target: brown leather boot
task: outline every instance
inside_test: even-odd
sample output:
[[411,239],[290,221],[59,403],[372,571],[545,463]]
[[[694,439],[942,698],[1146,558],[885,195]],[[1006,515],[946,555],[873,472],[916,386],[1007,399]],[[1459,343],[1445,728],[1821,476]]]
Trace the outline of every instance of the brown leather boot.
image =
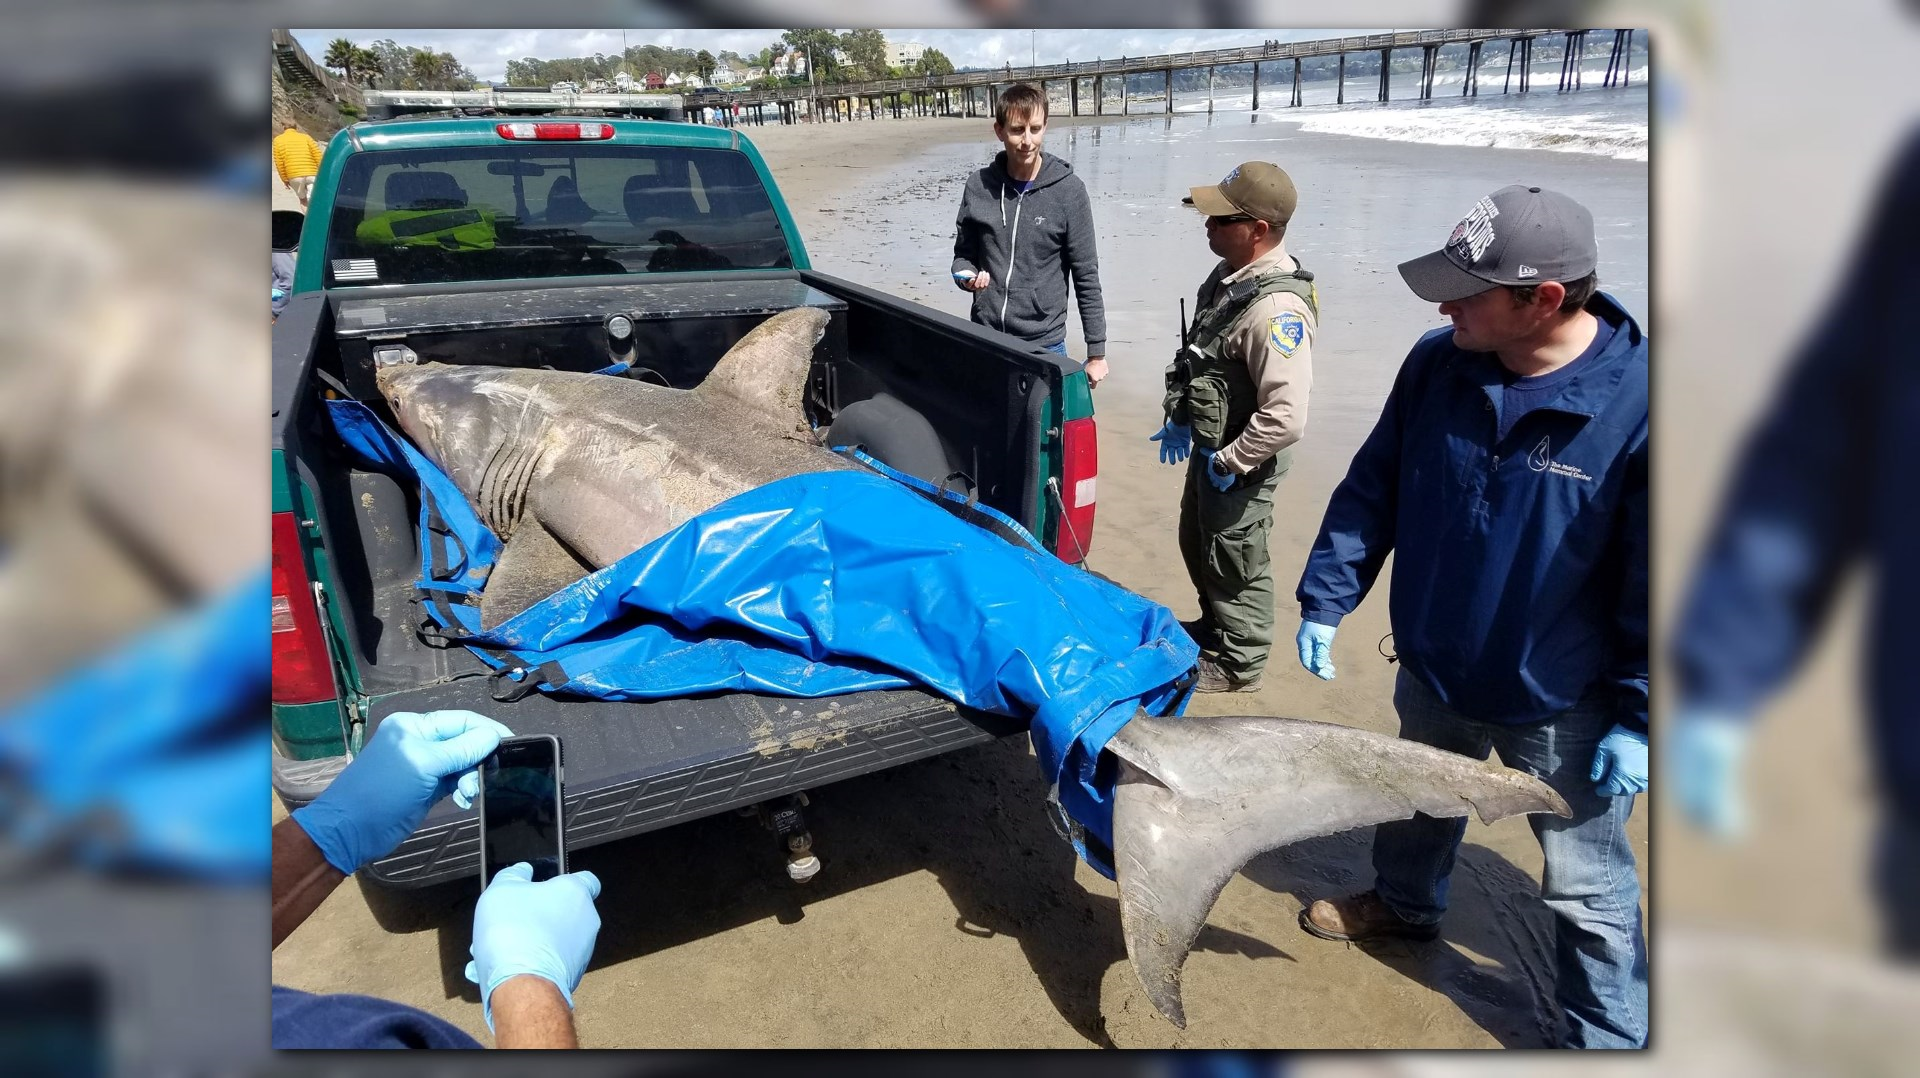
[[1419,924],[1402,919],[1373,890],[1335,899],[1319,899],[1299,914],[1300,925],[1309,934],[1328,940],[1356,942],[1394,938],[1424,941],[1436,940],[1440,934],[1440,924]]

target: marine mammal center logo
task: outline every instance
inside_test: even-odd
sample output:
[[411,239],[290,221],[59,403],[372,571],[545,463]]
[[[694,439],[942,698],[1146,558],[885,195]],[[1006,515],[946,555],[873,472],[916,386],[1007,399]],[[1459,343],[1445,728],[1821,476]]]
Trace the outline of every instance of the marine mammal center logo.
[[1240,166],[1236,165],[1223,179],[1220,183],[1221,188],[1231,184],[1240,175]]
[[1450,235],[1446,245],[1459,257],[1470,265],[1479,261],[1496,237],[1492,223],[1500,212],[1489,197],[1482,197],[1459,223]]
[[1586,482],[1591,482],[1593,478],[1578,467],[1551,460],[1551,436],[1544,436],[1529,454],[1527,460],[1529,468],[1536,472],[1549,472],[1553,474]]

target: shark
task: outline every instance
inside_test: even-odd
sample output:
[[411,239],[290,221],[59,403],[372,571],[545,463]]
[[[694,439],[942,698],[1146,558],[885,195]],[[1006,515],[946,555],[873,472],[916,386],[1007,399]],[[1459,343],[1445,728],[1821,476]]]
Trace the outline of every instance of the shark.
[[696,388],[685,390],[602,374],[464,364],[396,364],[379,368],[375,379],[405,434],[453,480],[504,545],[481,599],[481,628],[492,629],[564,586],[624,557],[692,517],[754,487],[791,475],[862,467],[820,445],[805,415],[805,393],[812,357],[828,321],[826,311],[802,307],[781,312],[756,326],[729,350]]
[[[482,627],[495,626],[563,586],[615,561],[729,497],[786,476],[860,466],[820,444],[805,415],[805,386],[827,313],[796,307],[772,316],[743,337],[696,387],[684,390],[596,374],[471,365],[401,364],[379,369],[376,381],[404,431],[458,486],[505,544],[482,595]],[[1139,713],[1105,744],[1117,773],[1113,807],[1113,860],[1126,953],[1148,998],[1171,1023],[1186,1028],[1180,981],[1186,959],[1224,885],[1253,857],[1296,842],[1423,813],[1443,817],[1476,814],[1485,822],[1523,813],[1571,814],[1566,802],[1537,776],[1361,729],[1279,716],[1161,718]]]

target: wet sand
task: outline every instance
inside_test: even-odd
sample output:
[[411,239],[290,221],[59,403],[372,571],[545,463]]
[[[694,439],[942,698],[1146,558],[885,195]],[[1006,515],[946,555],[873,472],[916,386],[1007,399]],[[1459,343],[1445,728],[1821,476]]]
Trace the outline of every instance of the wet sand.
[[[1260,858],[1227,885],[1185,970],[1186,1032],[1155,1014],[1126,963],[1112,884],[1078,863],[1047,821],[1036,766],[1018,740],[950,755],[822,789],[809,817],[826,869],[803,889],[787,883],[772,842],[754,822],[727,815],[580,852],[578,864],[601,875],[603,928],[593,967],[575,996],[584,1047],[895,1046],[1542,1047],[1552,1031],[1552,919],[1537,899],[1540,854],[1524,819],[1470,825],[1454,879],[1454,904],[1442,943],[1358,948],[1313,939],[1295,924],[1306,902],[1370,885],[1367,830],[1315,841]],[[1604,277],[1639,317],[1646,312],[1646,165],[1543,151],[1469,149],[1299,134],[1292,125],[1235,114],[1055,122],[1047,147],[1072,161],[1094,195],[1115,375],[1097,394],[1101,445],[1100,506],[1091,566],[1190,618],[1195,610],[1174,537],[1181,469],[1161,467],[1146,436],[1156,428],[1161,372],[1177,338],[1176,297],[1189,297],[1212,263],[1198,219],[1177,198],[1248,157],[1279,160],[1302,190],[1291,247],[1320,276],[1323,310],[1309,432],[1279,493],[1273,546],[1280,637],[1261,692],[1199,699],[1195,714],[1286,714],[1393,732],[1392,667],[1374,649],[1386,630],[1386,579],[1344,627],[1335,648],[1339,680],[1319,683],[1292,661],[1293,589],[1329,494],[1375,417],[1403,353],[1438,316],[1403,289],[1393,264],[1433,248],[1474,198],[1519,179],[1564,189],[1588,203],[1600,223]],[[767,157],[818,268],[965,316],[966,299],[945,277],[961,181],[997,149],[988,120],[924,119],[741,129]],[[489,1039],[463,977],[474,888],[468,883],[397,895],[349,882],[273,956],[275,982],[313,990],[366,992],[420,1006]],[[1643,806],[1629,828],[1645,884],[1647,836]],[[1076,316],[1069,325],[1069,352],[1084,355]]]

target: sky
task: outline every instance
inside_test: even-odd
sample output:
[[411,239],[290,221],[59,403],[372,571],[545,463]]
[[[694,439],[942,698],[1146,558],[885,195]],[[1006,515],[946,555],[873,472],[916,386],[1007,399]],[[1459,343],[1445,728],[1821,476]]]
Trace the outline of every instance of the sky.
[[[959,68],[1028,64],[1030,56],[1038,64],[1172,53],[1260,44],[1269,37],[1284,40],[1322,39],[1378,31],[1317,29],[1300,31],[1258,30],[1046,30],[882,29],[889,42],[914,41],[941,51]],[[531,56],[545,60],[621,52],[622,30],[533,30],[457,29],[453,30],[295,29],[290,32],[317,62],[323,57],[329,42],[342,36],[362,46],[388,37],[400,45],[450,52],[482,81],[504,81],[507,62]],[[647,44],[752,55],[779,38],[783,29],[714,30],[653,28],[625,30],[628,46]]]

